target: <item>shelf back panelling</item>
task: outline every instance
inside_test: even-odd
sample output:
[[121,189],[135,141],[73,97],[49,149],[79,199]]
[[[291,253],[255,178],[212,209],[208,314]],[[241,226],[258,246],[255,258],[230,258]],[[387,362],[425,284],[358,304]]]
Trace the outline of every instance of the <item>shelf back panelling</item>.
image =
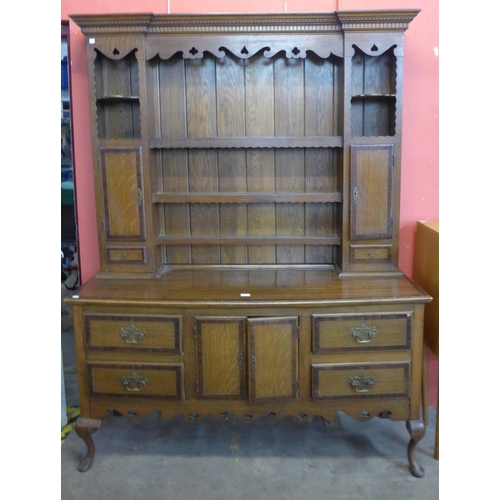
[[[161,235],[232,235],[236,236],[255,235],[329,235],[339,233],[335,207],[341,199],[338,189],[338,178],[340,155],[335,149],[251,150],[226,149],[222,150],[162,150],[161,174],[163,189],[171,195],[158,195],[158,204],[166,215],[157,232]],[[272,264],[292,259],[294,263],[332,263],[331,248],[324,257],[317,256],[318,250],[309,246],[294,249],[295,255],[289,249],[279,248],[277,254],[274,246],[269,248],[239,246],[221,247],[221,264],[239,263],[259,263],[263,253],[272,256]],[[187,263],[185,252],[176,247],[169,250],[168,263]],[[300,181],[289,181],[285,171],[293,167]],[[207,175],[195,175],[199,182],[191,182],[193,171]],[[218,165],[214,164],[213,155],[218,156]]]
[[[179,54],[167,60],[155,58],[147,63],[151,79],[157,87],[158,112],[152,137],[162,138],[253,137],[282,136],[287,137],[315,136],[324,137],[341,135],[341,92],[335,92],[342,77],[342,60],[333,56],[323,60],[312,53],[305,59],[288,59],[283,50],[272,58],[265,57],[261,52],[248,59],[240,59],[230,54],[220,59],[206,53],[202,59],[186,60]],[[259,121],[263,112],[270,119],[265,123]]]
[[[251,58],[241,59],[229,52],[221,59],[207,53],[200,59],[184,59],[180,53],[167,60],[155,58],[148,62],[149,77],[157,86],[152,103],[159,111],[155,116],[153,151],[159,164],[156,200],[160,214],[157,234],[161,237],[196,237],[233,238],[271,236],[281,237],[330,236],[339,234],[333,205],[340,202],[341,170],[339,148],[341,144],[341,99],[332,89],[338,88],[342,77],[342,61],[334,56],[323,59],[312,53],[305,59],[289,59],[283,50],[270,59],[261,50]],[[300,244],[231,244],[217,245],[167,245],[165,257],[167,264],[281,264],[332,263],[333,253],[330,245]],[[231,198],[217,199],[217,193],[248,194],[246,203]],[[313,196],[307,200],[278,197],[306,193]],[[185,199],[176,201],[174,195],[164,202],[162,193],[175,193]],[[188,196],[203,193],[214,195],[205,200]],[[261,140],[265,147],[251,147],[254,140]],[[297,147],[295,141],[302,137],[307,142]],[[324,196],[315,203],[314,195]],[[324,194],[331,194],[331,199],[325,200]]]

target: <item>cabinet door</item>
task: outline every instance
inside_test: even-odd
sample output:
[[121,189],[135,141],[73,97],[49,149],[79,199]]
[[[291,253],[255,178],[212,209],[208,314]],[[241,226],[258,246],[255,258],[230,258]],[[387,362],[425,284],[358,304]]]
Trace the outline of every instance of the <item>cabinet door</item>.
[[246,395],[245,386],[245,338],[244,333],[245,319],[238,317],[197,317],[196,323],[197,364],[198,368],[198,397],[203,398],[245,399]]
[[297,395],[297,355],[298,333],[298,317],[283,317],[281,318],[254,318],[248,319],[249,357],[249,380],[250,402],[258,402],[295,399]]
[[102,149],[100,162],[102,174],[104,215],[107,240],[144,240],[144,223],[142,181],[140,158],[140,148]]
[[351,239],[379,239],[392,237],[392,202],[393,156],[394,145],[363,145],[352,146],[351,155]]

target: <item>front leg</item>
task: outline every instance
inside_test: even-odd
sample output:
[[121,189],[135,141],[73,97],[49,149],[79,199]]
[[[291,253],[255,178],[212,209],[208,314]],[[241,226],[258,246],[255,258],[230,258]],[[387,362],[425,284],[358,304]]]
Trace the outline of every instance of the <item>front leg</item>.
[[415,449],[417,444],[421,440],[425,433],[425,427],[424,423],[420,420],[411,420],[406,423],[407,430],[410,433],[411,439],[408,446],[408,457],[410,468],[412,475],[418,478],[423,477],[425,472],[422,466],[416,461],[415,454]]
[[85,418],[80,417],[77,420],[75,427],[76,434],[84,441],[87,447],[87,454],[79,464],[78,469],[80,472],[84,472],[88,470],[92,464],[95,452],[95,446],[91,434],[99,429],[101,421],[102,420]]

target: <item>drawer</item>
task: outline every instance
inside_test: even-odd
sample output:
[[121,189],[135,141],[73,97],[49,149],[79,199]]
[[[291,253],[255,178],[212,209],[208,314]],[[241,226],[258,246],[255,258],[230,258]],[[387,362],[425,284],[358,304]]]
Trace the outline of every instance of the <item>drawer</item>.
[[315,364],[311,365],[312,395],[313,400],[382,397],[400,397],[409,395],[409,372],[410,362],[398,362],[393,363],[347,364]]
[[356,263],[379,262],[389,262],[391,258],[391,253],[392,245],[350,245],[350,262]]
[[146,258],[145,247],[115,247],[111,248],[107,248],[106,251],[107,262],[110,263],[124,262],[135,263],[146,263]]
[[184,399],[184,364],[157,364],[105,363],[93,362],[88,364],[88,375],[90,394],[104,396],[151,397],[171,398],[180,400]]
[[86,344],[88,349],[108,349],[125,350],[129,349],[149,351],[160,351],[175,354],[182,354],[181,331],[181,316],[167,316],[129,315],[85,314],[85,324]]
[[313,315],[313,334],[312,349],[313,353],[319,354],[358,350],[385,350],[410,349],[412,325],[412,313],[408,312],[401,313],[359,314]]

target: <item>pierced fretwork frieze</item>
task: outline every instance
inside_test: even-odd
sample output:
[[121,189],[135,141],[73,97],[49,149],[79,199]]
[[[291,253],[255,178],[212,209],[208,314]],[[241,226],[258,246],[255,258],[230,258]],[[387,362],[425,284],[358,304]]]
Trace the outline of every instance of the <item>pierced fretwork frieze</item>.
[[133,51],[135,58],[139,60],[144,58],[144,51],[141,43],[140,43],[135,39],[127,39],[125,36],[124,39],[119,41],[114,41],[103,38],[90,38],[88,42],[88,46],[92,52],[98,52],[107,57],[108,59],[117,61],[125,58],[130,55]]
[[168,40],[168,44],[162,39],[151,39],[147,41],[146,60],[158,56],[163,60],[167,60],[177,53],[182,53],[184,59],[199,59],[203,58],[205,51],[218,58],[223,58],[229,53],[241,59],[247,59],[262,51],[263,55],[269,58],[273,57],[278,53],[284,51],[287,58],[306,58],[308,53],[311,52],[324,59],[328,58],[332,54],[339,57],[343,57],[343,41],[341,37],[329,35],[320,36],[316,35],[314,38],[289,36],[277,35],[270,35],[253,40],[250,36],[244,40],[229,36],[216,38],[208,36],[180,36]]
[[397,44],[385,43],[382,41],[378,41],[375,39],[369,39],[361,43],[357,43],[352,45],[353,52],[358,49],[367,55],[372,56],[380,56],[384,54],[388,51],[393,51],[392,53],[397,56],[401,51]]

